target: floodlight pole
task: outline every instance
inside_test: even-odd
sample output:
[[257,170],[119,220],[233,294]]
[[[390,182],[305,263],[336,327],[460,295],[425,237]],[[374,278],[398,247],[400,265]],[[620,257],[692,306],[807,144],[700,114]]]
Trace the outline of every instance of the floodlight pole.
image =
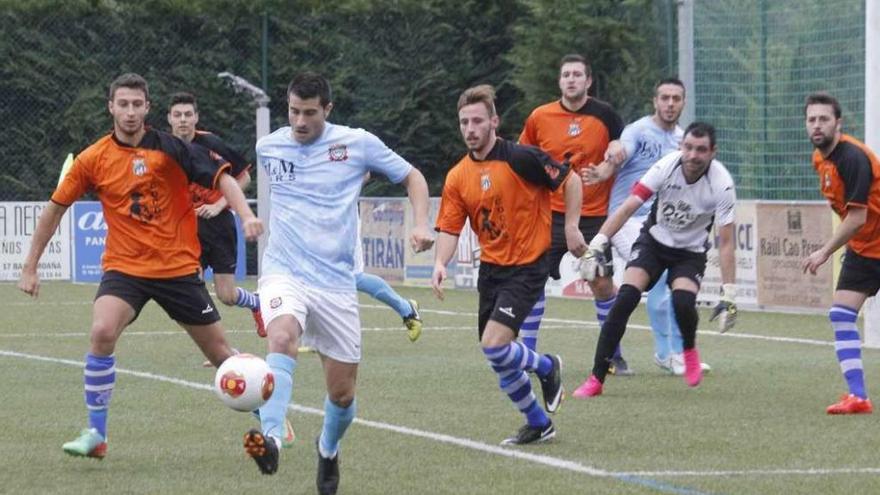
[[685,84],[687,101],[679,120],[680,126],[685,127],[695,120],[697,100],[696,102],[694,67],[694,0],[677,0],[678,14],[678,30],[679,78]]
[[[264,90],[254,85],[245,79],[229,72],[219,72],[218,77],[229,83],[237,93],[243,92],[249,94],[257,106],[256,111],[256,140],[270,133],[270,112],[268,105],[270,99]],[[257,258],[258,274],[261,273],[261,262],[268,235],[270,213],[269,190],[269,180],[263,168],[257,165],[257,207],[258,215],[264,222],[265,230],[258,240],[258,251]]]

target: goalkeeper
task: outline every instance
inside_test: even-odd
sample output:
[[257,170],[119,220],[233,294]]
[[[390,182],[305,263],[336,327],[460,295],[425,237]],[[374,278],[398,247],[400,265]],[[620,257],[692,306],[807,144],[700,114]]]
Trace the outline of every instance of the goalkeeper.
[[707,123],[694,122],[685,130],[679,151],[668,154],[655,163],[633,188],[633,192],[605,222],[590,243],[589,250],[581,264],[582,275],[588,280],[602,273],[609,266],[610,239],[643,202],[656,195],[653,207],[640,235],[634,245],[617,298],[600,333],[592,373],[584,384],[573,393],[577,399],[601,395],[611,358],[624,333],[628,319],[639,303],[642,292],[652,287],[664,271],[668,269],[668,283],[671,289],[675,316],[681,331],[683,341],[686,383],[693,388],[702,380],[702,371],[695,341],[698,318],[696,298],[705,269],[708,236],[714,221],[720,241],[718,247],[724,294],[715,309],[712,319],[718,319],[722,333],[734,326],[736,315],[735,295],[734,220],[735,188],[733,180],[726,168],[716,159],[715,129]]

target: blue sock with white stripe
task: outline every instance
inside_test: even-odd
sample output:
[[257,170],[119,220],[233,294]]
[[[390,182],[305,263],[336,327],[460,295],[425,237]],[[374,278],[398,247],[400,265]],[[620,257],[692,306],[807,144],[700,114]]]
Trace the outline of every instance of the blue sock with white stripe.
[[[594,299],[594,303],[596,308],[596,314],[600,329],[604,326],[608,313],[613,306],[616,300],[616,295],[608,299],[604,300]],[[613,355],[614,359],[622,357],[621,345],[619,343]]]
[[287,408],[291,400],[293,391],[293,377],[297,364],[295,359],[285,354],[279,353],[269,353],[266,357],[266,362],[269,366],[274,376],[274,390],[270,398],[259,410],[259,416],[261,420],[261,427],[262,433],[280,439],[284,437],[284,425]]
[[351,404],[345,408],[338,406],[325,396],[324,407],[324,419],[322,431],[320,435],[319,446],[322,457],[330,459],[336,456],[339,442],[343,436],[349,425],[353,422],[357,409],[356,400],[353,400]]
[[84,376],[84,387],[85,401],[88,411],[90,428],[94,428],[106,439],[107,412],[115,383],[115,359],[114,355],[106,356],[97,356],[87,352],[85,361]]
[[409,301],[400,296],[385,280],[378,276],[362,272],[355,276],[357,290],[363,292],[393,308],[403,319],[413,314],[413,308]]
[[519,342],[513,342],[507,345],[496,347],[484,347],[483,351],[492,368],[499,377],[499,386],[525,417],[530,426],[539,427],[546,426],[550,421],[543,409],[539,407],[531,386],[531,382],[524,371],[528,370],[535,371],[541,376],[546,376],[552,367],[552,363],[547,356],[539,356]]
[[538,334],[545,309],[545,294],[542,292],[539,298],[522,324],[520,328],[519,335],[523,344],[532,351],[536,351]]
[[829,311],[829,317],[835,336],[835,348],[840,367],[851,394],[861,398],[867,398],[865,388],[863,366],[861,356],[861,342],[856,322],[858,313],[856,309],[841,305],[835,303]]
[[259,297],[258,295],[240,287],[236,287],[236,295],[235,306],[247,308],[251,309],[253,311],[258,310],[260,306]]

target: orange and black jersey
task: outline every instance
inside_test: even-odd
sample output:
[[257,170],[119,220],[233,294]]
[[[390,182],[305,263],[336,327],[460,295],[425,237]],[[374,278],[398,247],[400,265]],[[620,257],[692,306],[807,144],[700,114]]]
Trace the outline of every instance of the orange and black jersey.
[[[546,152],[555,160],[561,162],[568,156],[572,156],[572,167],[578,172],[589,163],[598,164],[604,160],[604,154],[610,141],[618,139],[624,127],[622,119],[608,103],[590,97],[581,108],[574,111],[567,109],[560,100],[537,107],[528,117],[519,139],[520,143],[536,146]],[[614,180],[608,180],[598,184],[583,187],[583,202],[581,216],[607,216],[611,188]],[[556,191],[551,198],[551,207],[554,211],[565,212],[564,201],[561,191]]]
[[867,208],[867,221],[848,242],[849,248],[863,256],[871,258],[880,258],[880,161],[866,145],[849,135],[842,134],[838,144],[827,157],[823,157],[818,149],[813,152],[813,164],[819,177],[821,192],[829,201],[833,210],[842,218],[846,217],[849,208]]
[[499,139],[484,160],[478,160],[468,153],[449,172],[446,178],[435,230],[459,236],[467,218],[480,241],[482,261],[504,266],[524,265],[536,261],[550,246],[550,220],[549,199],[551,191],[557,190],[569,175],[568,167],[557,163],[539,149]]
[[[238,179],[242,174],[250,172],[251,164],[240,154],[231,148],[221,139],[217,136],[209,132],[201,131],[196,131],[195,135],[190,145],[204,147],[220,156],[224,162],[230,163],[231,167],[228,173]],[[190,184],[190,191],[192,195],[193,208],[197,208],[205,204],[212,204],[218,201],[222,197],[222,193],[215,189],[207,189],[194,182]]]
[[79,154],[69,172],[51,197],[52,202],[68,207],[90,189],[94,191],[101,203],[108,232],[103,261],[104,271],[115,270],[129,275],[157,279],[172,278],[195,273],[199,268],[200,246],[197,235],[197,225],[188,187],[190,181],[212,188],[230,166],[213,160],[204,152],[196,152],[179,139],[165,132],[148,129],[138,146],[130,146],[118,141],[113,134],[105,136]]

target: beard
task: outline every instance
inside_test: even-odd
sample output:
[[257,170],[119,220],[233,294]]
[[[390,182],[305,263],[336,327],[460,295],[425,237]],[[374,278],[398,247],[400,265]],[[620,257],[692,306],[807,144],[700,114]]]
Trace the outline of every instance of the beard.
[[834,136],[828,136],[823,134],[818,140],[815,137],[811,136],[811,141],[815,148],[819,149],[823,149],[828,147],[833,142]]

